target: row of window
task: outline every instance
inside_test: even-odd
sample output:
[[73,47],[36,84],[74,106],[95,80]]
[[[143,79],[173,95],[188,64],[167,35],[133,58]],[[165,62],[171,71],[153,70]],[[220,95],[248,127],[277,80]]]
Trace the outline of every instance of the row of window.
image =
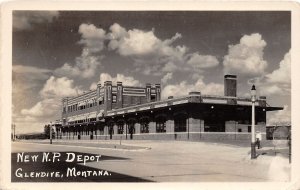
[[[175,119],[175,132],[186,132],[186,120],[185,118]],[[165,133],[166,131],[166,120],[162,119],[160,119],[156,121],[156,133]],[[142,122],[140,125],[140,133],[149,133],[149,122]],[[124,123],[118,123],[117,126],[117,134],[123,134],[124,132]],[[128,126],[128,130],[129,135],[130,133],[134,134],[135,132],[134,123],[130,123]],[[110,125],[109,128],[110,131],[113,135],[114,133],[113,125]]]
[[[68,105],[66,110],[66,107],[63,107],[63,113],[67,113],[68,111],[68,113],[80,110],[82,110],[96,106],[97,106],[97,102],[92,102],[94,103],[87,103],[89,104],[79,106],[76,104],[69,106]],[[98,105],[102,105],[103,103],[103,101],[98,101]]]
[[[216,123],[212,121],[206,121],[204,127],[204,132],[225,132],[225,122],[217,123]],[[177,132],[186,132],[187,130],[187,119],[185,118],[178,118],[174,120],[174,131]],[[166,131],[166,120],[163,118],[159,118],[156,122],[156,133],[165,133]],[[140,124],[140,133],[149,133],[149,121],[142,121]],[[117,125],[117,134],[124,134],[124,123],[120,121]],[[96,121],[96,118],[90,118],[92,119],[81,120],[70,123],[68,124],[77,124]],[[130,133],[135,134],[135,129],[134,124],[133,122],[128,124],[128,133]],[[114,135],[114,131],[113,124],[109,124],[109,134],[110,132]],[[247,131],[251,133],[251,126],[248,126]],[[238,128],[238,132],[242,132],[242,128]]]
[[[149,123],[141,123],[140,128],[140,133],[149,133]],[[175,132],[185,132],[186,130],[186,124],[185,126],[182,119],[182,125],[179,127],[175,128]],[[83,130],[76,130],[74,131],[75,135],[80,134],[85,134],[83,133],[89,134],[89,131],[92,129],[87,129]],[[119,124],[117,130],[117,134],[124,134],[124,126],[123,124]],[[165,133],[165,127],[161,127],[165,125],[162,125],[161,123],[156,126],[156,132],[159,133],[159,131],[164,131]],[[216,130],[212,130],[212,128],[208,127],[210,128],[205,127],[205,132],[216,132]],[[135,134],[135,129],[133,126],[129,126],[129,133],[130,135],[130,130],[134,130],[132,132],[132,134]],[[114,134],[114,130],[112,126],[110,126],[109,131],[110,129],[109,133]],[[100,131],[100,135],[103,135],[104,133],[104,129],[103,127]],[[251,126],[248,126],[248,131],[250,134],[251,130]],[[239,127],[238,132],[242,132],[242,129],[240,128]],[[61,132],[65,133],[66,131],[64,130]],[[97,134],[97,132],[95,129],[95,134]],[[78,122],[82,122],[84,120],[82,120]],[[179,124],[178,122],[177,127]],[[91,133],[92,135],[92,132]]]

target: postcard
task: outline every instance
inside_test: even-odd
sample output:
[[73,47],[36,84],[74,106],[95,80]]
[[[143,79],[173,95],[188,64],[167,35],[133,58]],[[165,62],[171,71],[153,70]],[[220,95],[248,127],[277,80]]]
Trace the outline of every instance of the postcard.
[[299,135],[297,111],[299,88],[297,84],[299,41],[299,4],[291,2],[199,2],[159,1],[145,2],[141,1],[107,2],[61,1],[27,2],[16,1],[2,4],[1,15],[1,87],[1,188],[5,189],[102,188],[108,189],[133,188],[150,189],[154,188],[175,189],[296,189],[300,187],[297,143]]

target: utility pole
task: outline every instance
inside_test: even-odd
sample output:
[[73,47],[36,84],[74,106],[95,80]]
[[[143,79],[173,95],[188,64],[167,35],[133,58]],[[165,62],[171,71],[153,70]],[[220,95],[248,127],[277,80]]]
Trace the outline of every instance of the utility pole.
[[251,134],[251,159],[256,159],[255,141],[255,108],[256,96],[256,92],[255,85],[252,85],[251,92],[252,111],[252,117]]
[[12,141],[15,141],[15,135],[16,137],[15,133],[15,129],[16,125],[14,124],[12,124]]
[[16,139],[16,134],[15,129],[16,131],[16,125],[14,124],[13,132],[13,136],[14,142]]
[[52,121],[50,121],[50,144],[52,144]]

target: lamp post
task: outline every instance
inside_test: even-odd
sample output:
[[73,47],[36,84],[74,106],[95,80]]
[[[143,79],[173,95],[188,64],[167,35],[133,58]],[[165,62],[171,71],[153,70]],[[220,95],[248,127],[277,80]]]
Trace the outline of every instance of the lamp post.
[[256,159],[255,141],[255,106],[256,96],[256,92],[255,85],[252,85],[251,92],[252,111],[252,117],[251,134],[251,159]]
[[50,144],[52,144],[52,121],[50,121]]

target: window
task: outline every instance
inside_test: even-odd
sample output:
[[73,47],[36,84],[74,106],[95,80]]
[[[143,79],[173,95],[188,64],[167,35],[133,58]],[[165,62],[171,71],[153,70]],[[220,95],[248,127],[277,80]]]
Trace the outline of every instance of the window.
[[154,101],[155,101],[156,97],[155,95],[151,95],[151,102]]
[[112,95],[112,102],[115,103],[117,102],[117,97],[114,93],[114,95]]
[[175,118],[174,122],[175,132],[186,132],[186,118],[181,116],[182,117]]
[[241,130],[239,127],[238,132],[242,132],[242,128]]
[[248,133],[251,133],[251,126],[248,126]]
[[159,117],[158,119],[157,117],[156,124],[156,132],[159,133],[165,133],[166,131],[166,119],[163,117]]
[[117,126],[118,126],[118,134],[123,134],[124,132],[124,123],[123,122],[119,122]]
[[140,129],[140,133],[149,133],[149,122],[143,122],[142,124],[141,122]]
[[149,133],[149,118],[145,118],[145,117],[141,119],[140,122],[140,133]]
[[113,123],[110,123],[108,126],[108,130],[109,134],[112,134],[113,136],[114,132]]
[[210,118],[204,121],[204,132],[225,132],[225,121],[220,119],[221,118],[212,118],[214,117]]
[[135,134],[135,129],[134,124],[136,123],[132,122],[129,122],[128,125],[128,130],[129,134]]

